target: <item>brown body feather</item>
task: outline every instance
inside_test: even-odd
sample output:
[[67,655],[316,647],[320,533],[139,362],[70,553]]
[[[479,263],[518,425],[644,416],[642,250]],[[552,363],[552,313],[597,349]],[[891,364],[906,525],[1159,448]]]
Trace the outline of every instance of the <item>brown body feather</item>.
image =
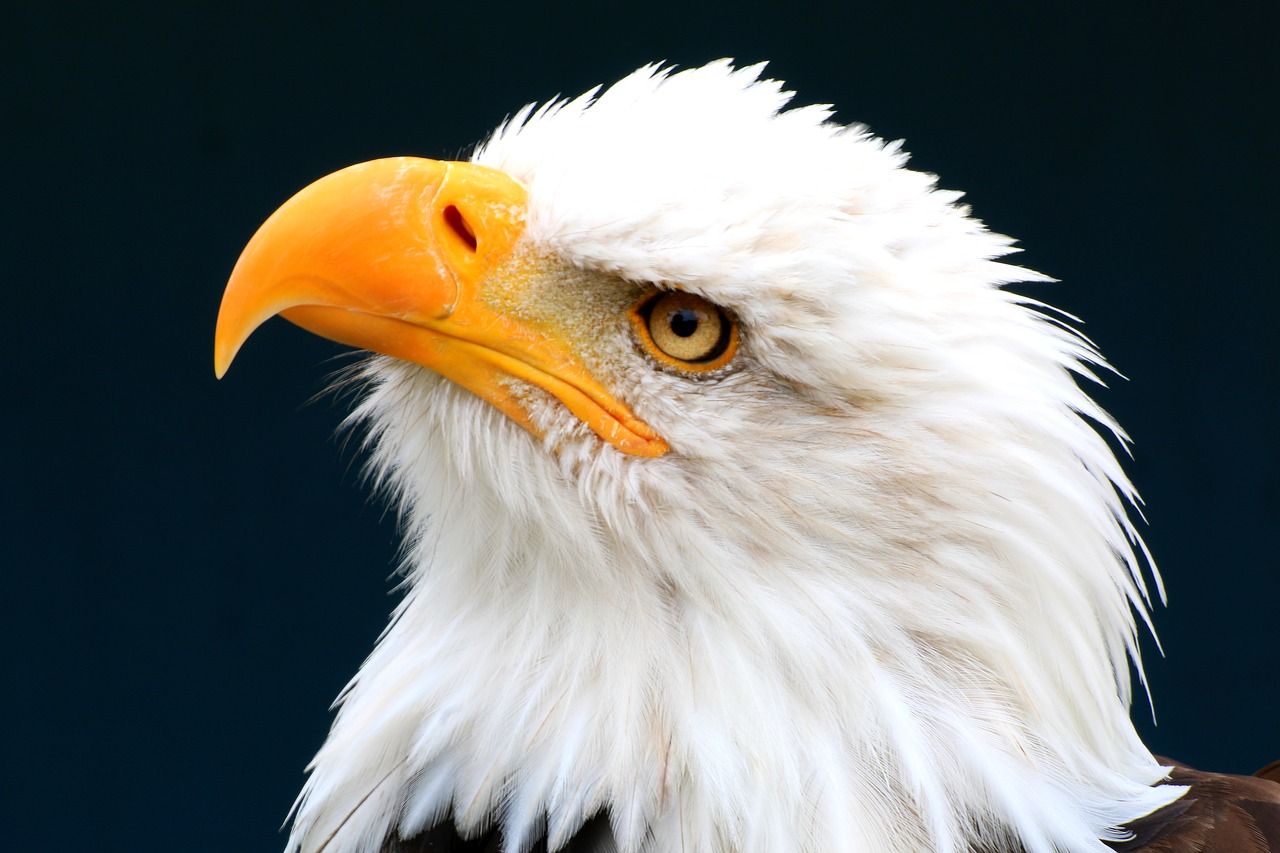
[[1200,771],[1167,759],[1160,759],[1174,766],[1169,778],[1170,783],[1189,786],[1187,794],[1169,807],[1130,825],[1135,837],[1132,841],[1111,845],[1120,853],[1280,853],[1280,762],[1273,763],[1253,776],[1244,776]]
[[[1187,794],[1168,807],[1132,823],[1128,828],[1134,834],[1131,840],[1109,844],[1116,853],[1280,853],[1280,760],[1249,776],[1212,773],[1197,770],[1167,759],[1160,759],[1173,766],[1168,783],[1189,786]],[[463,839],[448,822],[407,841],[390,837],[382,848],[382,853],[505,853],[500,832],[495,829],[474,839]],[[599,815],[586,823],[581,831],[562,849],[562,853],[597,853],[615,850],[606,820]],[[538,841],[529,853],[547,853],[545,839]]]
[[[393,837],[384,842],[381,853],[506,853],[499,830],[493,829],[476,838],[464,839],[457,833],[451,822],[445,822],[406,841]],[[559,849],[559,853],[611,853],[616,850],[606,817],[598,815],[586,822],[583,826],[565,846]],[[539,838],[530,849],[528,853],[548,853],[545,838]]]

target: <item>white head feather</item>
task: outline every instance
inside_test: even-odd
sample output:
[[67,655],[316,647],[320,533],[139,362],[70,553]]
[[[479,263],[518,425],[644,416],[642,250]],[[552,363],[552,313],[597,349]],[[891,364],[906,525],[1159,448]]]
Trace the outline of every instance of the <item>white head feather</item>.
[[367,368],[371,389],[354,417],[369,427],[374,470],[405,510],[407,591],[385,635],[341,699],[341,710],[299,802],[289,848],[374,850],[389,831],[409,836],[449,814],[465,832],[500,823],[514,852],[546,830],[553,850],[595,812],[607,809],[619,850],[703,853],[801,851],[960,851],[1017,837],[1028,851],[1106,850],[1099,839],[1180,795],[1129,724],[1128,657],[1137,662],[1134,612],[1147,619],[1143,547],[1125,512],[1135,495],[1108,446],[1085,418],[1124,438],[1074,381],[1102,363],[1091,344],[1000,285],[1042,277],[995,260],[1011,250],[925,175],[902,168],[907,156],[858,127],[835,126],[821,106],[789,110],[779,84],[721,62],[676,74],[647,66],[603,92],[519,112],[473,158],[507,171],[529,187],[528,244],[563,268],[567,293],[580,281],[678,284],[736,313],[744,331],[736,367],[701,381],[656,369],[617,331],[614,390],[674,448],[658,460],[621,455],[551,402],[534,408],[547,442],[537,440],[481,401],[419,367],[379,358]]

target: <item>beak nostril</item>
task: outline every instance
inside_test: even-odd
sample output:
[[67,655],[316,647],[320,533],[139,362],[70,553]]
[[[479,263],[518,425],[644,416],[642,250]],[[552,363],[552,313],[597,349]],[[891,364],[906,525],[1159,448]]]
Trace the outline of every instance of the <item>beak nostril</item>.
[[460,211],[455,205],[448,205],[443,212],[445,222],[453,231],[469,248],[473,253],[477,248],[477,240],[473,231]]

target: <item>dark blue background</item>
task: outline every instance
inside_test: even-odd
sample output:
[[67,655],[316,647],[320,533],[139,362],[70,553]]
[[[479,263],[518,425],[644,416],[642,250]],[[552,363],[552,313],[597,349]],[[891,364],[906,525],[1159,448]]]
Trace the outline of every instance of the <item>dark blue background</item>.
[[253,851],[280,848],[278,829],[330,722],[326,707],[368,652],[394,602],[395,525],[359,482],[360,455],[334,436],[347,404],[318,394],[340,349],[275,320],[251,340],[226,381],[212,379],[211,336],[221,288],[244,241],[279,203],[310,180],[355,161],[394,154],[456,157],[522,103],[580,91],[659,58],[690,66],[722,56],[764,60],[808,102],[834,102],[841,118],[906,141],[916,167],[940,173],[943,187],[965,189],[979,217],[1027,246],[1021,261],[1064,282],[1031,291],[1086,319],[1085,330],[1129,378],[1101,396],[1137,441],[1131,472],[1148,501],[1149,540],[1171,588],[1169,609],[1156,613],[1167,656],[1148,655],[1160,727],[1141,703],[1134,714],[1156,749],[1211,768],[1247,772],[1280,755],[1275,618],[1280,575],[1274,542],[1280,499],[1277,342],[1277,22],[1270,3],[990,4],[745,2],[721,11],[680,9],[680,4],[533,6],[283,4],[260,10],[231,4],[23,5],[4,25],[0,145],[4,152],[4,374],[2,529],[4,576],[6,849]]

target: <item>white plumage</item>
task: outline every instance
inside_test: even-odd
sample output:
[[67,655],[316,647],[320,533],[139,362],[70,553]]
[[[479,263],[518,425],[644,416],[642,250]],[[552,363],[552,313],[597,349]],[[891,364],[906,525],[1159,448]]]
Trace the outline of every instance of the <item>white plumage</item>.
[[[372,471],[404,513],[406,591],[383,638],[343,694],[337,718],[296,807],[290,850],[376,850],[390,832],[407,837],[450,815],[464,834],[500,825],[510,851],[522,851],[545,830],[553,850],[594,813],[607,809],[618,850],[681,853],[967,850],[1016,838],[1031,852],[1102,851],[1121,825],[1178,797],[1130,724],[1128,660],[1138,661],[1135,619],[1147,620],[1148,580],[1160,583],[1126,511],[1135,494],[1095,423],[1124,442],[1118,428],[1075,383],[1104,364],[1091,345],[1036,303],[1000,287],[1042,276],[996,260],[1012,250],[924,174],[904,169],[905,154],[859,127],[836,126],[822,106],[783,110],[791,95],[758,73],[721,62],[676,74],[648,66],[604,91],[518,113],[475,153],[475,162],[503,170],[528,187],[527,227],[518,255],[532,285],[507,297],[515,314],[551,318],[598,379],[669,443],[672,452],[654,459],[618,453],[542,389],[512,384],[544,438],[537,438],[479,398],[420,366],[377,356],[362,371],[370,389],[352,418],[368,432]],[[740,321],[742,346],[729,367],[696,377],[662,367],[640,349],[623,315],[644,286],[696,292]]]

